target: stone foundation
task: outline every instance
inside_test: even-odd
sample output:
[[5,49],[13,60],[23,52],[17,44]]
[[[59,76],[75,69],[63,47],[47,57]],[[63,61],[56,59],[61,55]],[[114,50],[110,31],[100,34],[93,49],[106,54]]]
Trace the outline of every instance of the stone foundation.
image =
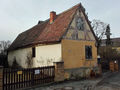
[[100,70],[99,67],[93,67],[95,68],[89,67],[81,67],[81,68],[67,69],[65,69],[65,76],[64,74],[65,79],[79,79],[86,78],[90,78],[91,74],[91,71],[93,71],[95,75],[100,74]]
[[54,62],[55,70],[55,80],[54,78],[55,82],[65,81],[63,80],[67,79],[65,80],[75,79],[79,79],[77,80],[84,78],[89,78],[94,77],[98,75],[101,75],[101,70],[100,66],[94,67],[84,67],[76,68],[68,69],[64,69],[64,62]]

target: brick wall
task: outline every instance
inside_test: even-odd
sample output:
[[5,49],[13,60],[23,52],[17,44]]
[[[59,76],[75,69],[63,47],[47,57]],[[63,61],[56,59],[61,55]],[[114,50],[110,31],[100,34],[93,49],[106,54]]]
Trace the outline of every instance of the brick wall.
[[3,90],[3,68],[4,67],[0,66],[0,90]]
[[54,62],[55,68],[55,82],[64,81],[64,62]]

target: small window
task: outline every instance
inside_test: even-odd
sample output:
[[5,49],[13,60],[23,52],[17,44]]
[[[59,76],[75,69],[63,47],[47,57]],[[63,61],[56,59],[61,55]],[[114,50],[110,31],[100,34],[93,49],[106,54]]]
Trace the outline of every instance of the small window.
[[84,22],[83,18],[79,17],[76,21],[77,29],[80,30],[84,30]]
[[32,57],[35,57],[36,53],[36,48],[34,46],[32,49]]
[[85,55],[86,59],[92,59],[92,46],[85,46]]

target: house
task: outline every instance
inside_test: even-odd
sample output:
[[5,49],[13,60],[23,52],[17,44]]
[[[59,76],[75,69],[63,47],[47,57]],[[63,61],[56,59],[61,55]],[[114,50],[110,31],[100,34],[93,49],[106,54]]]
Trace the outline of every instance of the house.
[[[118,50],[116,51],[120,52],[120,38],[119,37],[117,38],[111,38],[110,41],[111,39],[111,44],[112,48]],[[106,46],[106,39],[103,39],[101,42],[101,46],[103,47]]]
[[81,4],[77,4],[71,8],[57,15],[56,14],[54,11],[50,12],[50,18],[44,21],[39,21],[39,23],[33,27],[26,31],[18,35],[18,36],[11,45],[8,50],[8,59],[9,65],[12,65],[14,60],[16,60],[23,68],[27,68],[29,66],[28,63],[32,61],[32,67],[37,67],[44,66],[53,65],[53,62],[64,62],[64,69],[75,69],[83,67],[96,67],[97,65],[97,49],[95,45],[96,41],[95,35],[91,27],[90,22],[88,19],[87,15],[85,14],[85,10],[83,6]]

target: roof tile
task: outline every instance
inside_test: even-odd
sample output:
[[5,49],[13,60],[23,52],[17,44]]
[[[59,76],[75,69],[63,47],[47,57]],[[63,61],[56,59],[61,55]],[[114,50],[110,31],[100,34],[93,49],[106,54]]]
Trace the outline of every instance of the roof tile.
[[18,35],[18,36],[14,41],[10,47],[9,50],[12,50],[23,47],[36,44],[41,44],[45,43],[54,42],[60,41],[61,38],[66,31],[73,17],[73,16],[78,8],[79,8],[81,4],[79,4],[75,6],[60,14],[56,16],[56,18],[52,24],[50,24],[49,19],[45,21],[40,24],[36,25],[30,29]]

